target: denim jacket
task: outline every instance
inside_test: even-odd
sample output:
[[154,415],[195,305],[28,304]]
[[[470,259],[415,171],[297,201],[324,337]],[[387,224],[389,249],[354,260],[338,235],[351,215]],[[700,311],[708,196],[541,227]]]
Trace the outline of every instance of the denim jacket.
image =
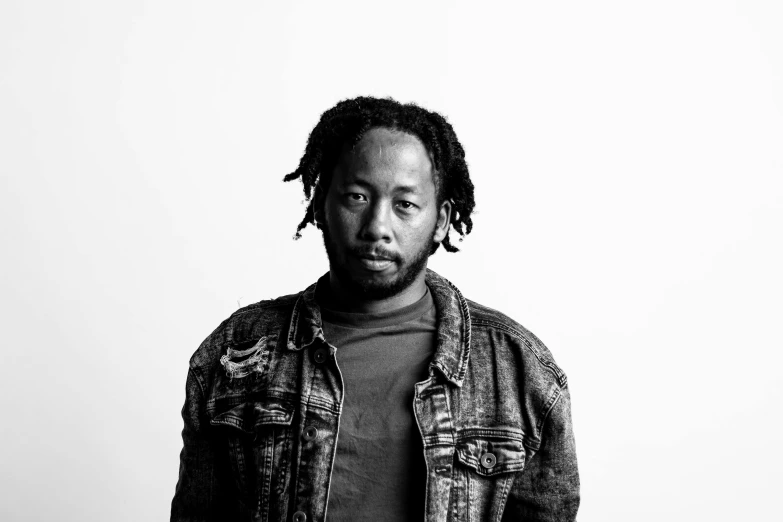
[[[171,521],[324,521],[343,395],[342,381],[335,359],[335,348],[325,342],[314,284],[301,293],[243,307],[223,322],[202,344],[191,358],[182,413],[184,424],[179,476],[172,504]],[[426,279],[437,309],[437,344],[427,380],[416,384],[413,409],[422,438],[427,472],[424,521],[444,521],[574,521],[579,503],[579,482],[566,377],[538,338],[505,315],[464,298],[450,282],[428,269]]]

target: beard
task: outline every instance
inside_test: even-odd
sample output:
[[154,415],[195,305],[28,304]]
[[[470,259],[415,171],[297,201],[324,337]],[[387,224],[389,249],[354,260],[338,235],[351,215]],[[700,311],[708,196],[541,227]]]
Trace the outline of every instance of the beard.
[[397,295],[409,287],[426,267],[433,243],[425,244],[407,262],[398,255],[383,251],[379,252],[377,248],[370,247],[345,249],[344,255],[359,257],[363,255],[378,254],[388,257],[399,267],[398,272],[392,277],[380,280],[370,274],[366,276],[351,272],[341,258],[338,247],[334,242],[330,234],[328,222],[324,221],[321,227],[325,249],[329,260],[330,268],[343,287],[356,297],[366,300],[381,300]]

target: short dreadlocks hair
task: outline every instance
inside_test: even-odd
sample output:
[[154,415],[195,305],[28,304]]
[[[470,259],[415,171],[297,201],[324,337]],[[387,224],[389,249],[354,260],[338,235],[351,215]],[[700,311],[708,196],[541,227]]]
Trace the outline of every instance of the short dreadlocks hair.
[[[309,224],[314,223],[314,204],[313,191],[318,184],[323,191],[328,190],[332,175],[346,146],[352,150],[368,130],[379,127],[406,132],[419,138],[434,159],[436,195],[438,206],[448,199],[452,202],[451,226],[461,235],[460,240],[472,230],[471,214],[474,208],[474,189],[464,157],[464,150],[451,126],[442,115],[424,109],[413,103],[402,104],[390,98],[358,97],[342,101],[322,114],[320,120],[310,134],[304,153],[296,170],[283,178],[287,182],[300,178],[303,184],[304,194],[309,201],[304,218],[298,225],[295,240],[301,237],[300,232]],[[452,246],[448,233],[442,242],[447,252],[455,252],[459,249]],[[432,249],[431,254],[437,250],[437,243]]]

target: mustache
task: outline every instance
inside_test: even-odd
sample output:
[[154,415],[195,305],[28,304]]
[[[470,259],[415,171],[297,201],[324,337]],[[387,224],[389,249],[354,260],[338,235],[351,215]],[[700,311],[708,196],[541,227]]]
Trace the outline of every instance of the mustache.
[[366,247],[355,247],[350,249],[350,254],[357,257],[367,257],[382,258],[398,262],[400,259],[399,255],[391,251],[377,247],[368,246]]

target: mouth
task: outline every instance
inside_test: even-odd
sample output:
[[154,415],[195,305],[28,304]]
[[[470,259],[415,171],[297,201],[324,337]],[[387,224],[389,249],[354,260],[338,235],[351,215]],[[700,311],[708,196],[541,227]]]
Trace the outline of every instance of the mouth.
[[379,272],[384,270],[393,264],[393,260],[392,259],[380,256],[363,255],[358,257],[358,259],[361,264],[365,269],[376,272]]

